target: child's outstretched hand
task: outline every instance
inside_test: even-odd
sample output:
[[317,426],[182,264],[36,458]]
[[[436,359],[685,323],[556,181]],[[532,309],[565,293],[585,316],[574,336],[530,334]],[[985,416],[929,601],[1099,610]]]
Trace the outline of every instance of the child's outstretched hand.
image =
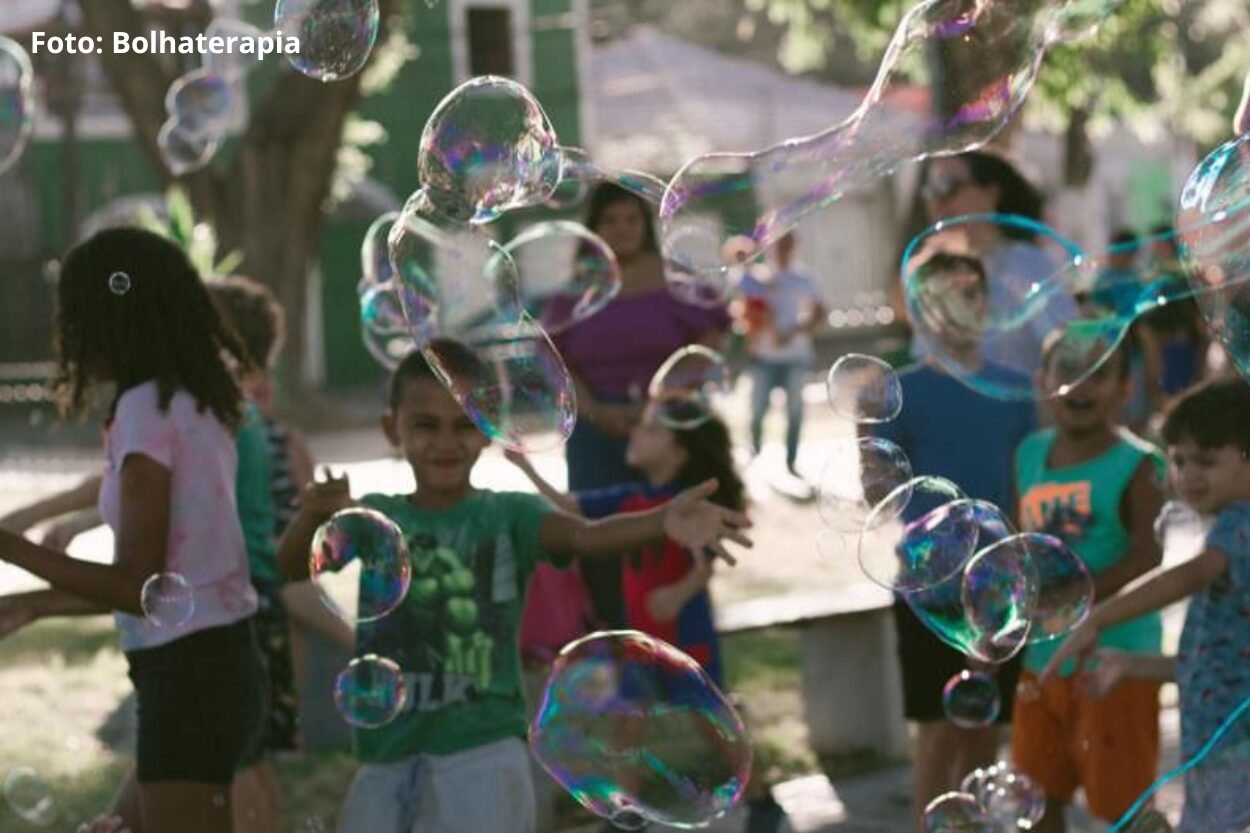
[[701,484],[683,491],[667,504],[664,519],[664,531],[668,537],[694,552],[722,558],[731,565],[736,564],[736,559],[725,550],[722,540],[728,539],[747,547],[753,546],[752,540],[740,531],[753,525],[745,515],[710,503],[706,499],[716,492],[718,486],[716,480],[708,480]]
[[1088,617],[1084,622],[1070,633],[1045,666],[1040,676],[1041,682],[1046,682],[1058,674],[1064,662],[1071,658],[1078,659],[1078,667],[1083,667],[1090,654],[1098,645],[1099,629]]
[[328,518],[337,512],[353,505],[348,476],[336,477],[328,466],[322,469],[323,480],[310,483],[303,488],[300,498],[300,507],[302,511],[318,518]]

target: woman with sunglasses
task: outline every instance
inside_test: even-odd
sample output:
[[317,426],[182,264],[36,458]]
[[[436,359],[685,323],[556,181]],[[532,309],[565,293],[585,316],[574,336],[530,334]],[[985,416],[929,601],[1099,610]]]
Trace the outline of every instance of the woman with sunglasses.
[[[1014,215],[1041,223],[1044,204],[1042,193],[1008,160],[995,152],[981,150],[933,160],[922,193],[930,223],[968,215],[987,214]],[[980,258],[988,275],[990,321],[1003,320],[1016,310],[1035,285],[1051,279],[1062,265],[1039,245],[1038,236],[1024,223],[986,223],[961,224],[959,247]],[[1076,301],[1063,294],[1052,297],[1044,309],[1032,314],[1028,327],[1011,329],[986,340],[985,357],[1015,372],[1031,377],[1040,365],[1041,346],[1046,334],[1078,316]],[[929,354],[929,347],[917,340],[912,351],[917,357]]]

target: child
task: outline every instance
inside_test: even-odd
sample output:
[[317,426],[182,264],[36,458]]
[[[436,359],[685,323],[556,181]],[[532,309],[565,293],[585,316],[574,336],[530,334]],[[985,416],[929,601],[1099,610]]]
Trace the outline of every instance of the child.
[[[138,702],[137,778],[143,829],[227,833],[232,829],[229,784],[260,738],[265,704],[264,669],[251,628],[258,601],[248,580],[247,557],[234,499],[236,459],[233,434],[242,417],[242,395],[224,356],[248,367],[246,354],[217,312],[192,265],[177,246],[151,232],[114,228],[95,235],[68,253],[58,287],[57,322],[58,388],[64,413],[80,412],[96,386],[110,382],[116,387],[105,430],[106,466],[100,493],[100,512],[117,539],[113,565],[88,564],[39,546],[12,532],[0,532],[0,558],[44,578],[52,588],[7,598],[0,634],[46,616],[115,613]],[[176,572],[193,590],[194,608],[183,623],[145,617],[141,591],[150,576]]]
[[[412,495],[366,495],[360,503],[390,517],[407,534],[415,586],[424,588],[383,619],[357,628],[358,651],[388,657],[403,667],[409,694],[403,714],[383,728],[356,731],[357,754],[363,760],[339,819],[340,831],[459,833],[463,831],[534,831],[535,821],[528,755],[523,741],[526,725],[517,642],[521,606],[529,576],[539,558],[611,556],[670,537],[693,549],[728,557],[720,541],[726,538],[750,545],[740,529],[749,523],[744,516],[705,502],[718,486],[710,480],[680,494],[662,508],[591,522],[556,511],[539,496],[475,489],[469,481],[474,463],[489,443],[435,376],[420,352],[404,358],[393,374],[382,427],[389,441],[405,455],[418,486]],[[317,528],[351,500],[345,478],[307,486],[299,512],[280,543],[279,561],[289,577],[306,578],[311,540]],[[481,385],[489,370],[459,343],[437,340],[431,345],[460,385]]]
[[[1160,563],[1161,553],[1152,528],[1164,500],[1158,481],[1163,463],[1159,451],[1116,424],[1116,413],[1128,390],[1128,366],[1122,350],[1116,350],[1095,373],[1052,403],[1054,427],[1031,434],[1019,445],[1015,457],[1020,526],[1026,531],[1046,533],[1061,539],[1087,566],[1094,579],[1095,599],[1104,599]],[[1037,677],[1058,646],[1053,642],[1029,645],[1024,651],[1024,671],[1015,705],[1013,752],[1016,765],[1037,782],[1047,795],[1047,813],[1036,829],[1041,833],[1065,830],[1064,809],[1078,786],[1083,788],[1088,808],[1095,817],[1116,820],[1154,780],[1159,750],[1158,685],[1143,681],[1131,682],[1103,700],[1087,696],[1076,683],[1070,663],[1044,682]],[[1155,614],[1125,623],[1101,635],[1100,645],[1129,652],[1158,653],[1161,641],[1161,619]],[[1059,389],[1063,359],[1062,339],[1051,338],[1044,347],[1042,372],[1047,391]]]
[[[1067,659],[1090,653],[1101,641],[1100,634],[1124,622],[1189,598],[1178,657],[1143,656],[1130,658],[1098,652],[1099,671],[1106,664],[1100,689],[1112,689],[1118,678],[1175,679],[1179,682],[1182,759],[1191,760],[1228,714],[1250,695],[1250,667],[1245,660],[1250,647],[1250,389],[1240,377],[1212,381],[1184,393],[1167,415],[1161,432],[1168,447],[1172,484],[1179,497],[1194,511],[1214,520],[1201,553],[1101,603],[1048,662],[1041,679],[1050,679]],[[1184,808],[1179,829],[1183,833],[1243,830],[1250,824],[1250,803],[1244,796],[1250,781],[1250,758],[1221,755],[1225,751],[1250,743],[1250,718],[1236,721],[1213,752],[1211,761],[1186,773]]]
[[[538,473],[524,456],[510,452],[506,455],[522,469],[543,495],[566,512],[599,519],[621,511],[638,511],[662,505],[683,489],[712,478],[721,486],[708,500],[735,511],[745,510],[744,487],[734,468],[730,432],[720,417],[712,416],[691,428],[669,428],[660,417],[665,404],[652,401],[630,434],[625,462],[642,476],[640,482],[570,495],[559,493]],[[707,586],[713,569],[710,561],[704,554],[689,551],[669,539],[657,547],[648,547],[625,557],[621,570],[627,626],[662,639],[695,658],[718,686],[724,687],[720,647]],[[767,789],[752,779],[759,795],[749,801],[748,833],[776,831],[782,822],[782,812]]]
[[[896,420],[871,426],[871,434],[895,442],[908,456],[915,476],[941,476],[957,484],[969,497],[984,500],[1005,509],[1012,504],[1011,456],[1017,444],[1035,427],[1035,410],[1030,403],[997,401],[970,389],[948,373],[931,357],[898,373],[905,407]],[[917,829],[924,829],[923,810],[936,796],[955,789],[969,771],[995,762],[998,739],[998,728],[966,729],[947,721],[943,706],[943,688],[952,677],[969,667],[968,657],[927,628],[913,608],[941,604],[952,588],[958,607],[958,588],[945,582],[930,591],[895,598],[894,611],[898,640],[898,656],[903,683],[905,717],[917,724],[912,791]],[[916,277],[923,292],[940,294],[961,325],[932,327],[943,353],[963,367],[976,367],[981,361],[981,332],[989,308],[985,272],[979,258],[938,251],[923,262]],[[997,674],[1003,701],[999,724],[1009,723],[1019,659],[1004,664]],[[885,495],[868,495],[869,500],[879,500]]]

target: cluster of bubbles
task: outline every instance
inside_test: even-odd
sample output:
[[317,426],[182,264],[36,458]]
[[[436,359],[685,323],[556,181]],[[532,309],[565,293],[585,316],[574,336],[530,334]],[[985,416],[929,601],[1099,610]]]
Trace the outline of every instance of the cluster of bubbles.
[[1035,828],[1045,814],[1046,800],[1043,791],[1033,780],[1003,761],[991,766],[974,770],[965,777],[958,791],[948,792],[936,798],[925,807],[923,819],[925,833],[1014,833]]
[[[309,559],[309,575],[325,603],[352,624],[375,623],[397,609],[407,597],[411,583],[411,560],[403,532],[392,520],[377,511],[353,506],[336,513],[315,531]],[[336,679],[333,694],[337,709],[347,723],[358,728],[372,729],[385,725],[397,717],[407,701],[407,686],[400,666],[390,658],[368,654],[353,658]]]
[[[761,250],[773,244],[806,215],[892,172],[905,162],[974,149],[992,138],[1013,116],[1029,94],[1047,48],[1087,35],[1119,4],[1113,1],[1092,3],[1063,0],[1009,0],[992,3],[968,3],[961,0],[925,0],[912,8],[896,29],[873,84],[857,110],[843,122],[811,137],[796,138],[750,154],[711,153],[689,160],[668,183],[661,205],[664,256],[680,265],[690,280],[704,283],[708,292],[725,295],[732,291],[733,265],[724,260],[719,240],[712,240],[697,222],[699,215],[717,214],[725,202],[751,192],[759,202],[756,213],[727,229],[727,235],[745,237]],[[920,125],[902,120],[886,102],[901,84],[926,86],[934,102],[934,114]]]
[[4,781],[4,797],[7,804],[14,814],[29,824],[39,827],[51,827],[58,819],[58,807],[49,787],[36,771],[28,767],[20,766],[9,770]]
[[165,94],[166,118],[157,136],[158,147],[171,172],[177,177],[200,169],[210,162],[232,125],[243,98],[247,74],[263,59],[260,44],[286,42],[284,36],[298,38],[299,50],[282,51],[290,65],[306,76],[326,83],[348,78],[361,70],[372,51],[379,29],[379,10],[377,0],[277,0],[273,29],[266,31],[239,19],[217,18],[210,22],[204,37],[252,42],[254,51],[244,52],[241,48],[207,53],[202,67],[187,72],[172,83]]
[[537,762],[582,805],[623,829],[639,829],[652,822],[679,828],[701,827],[739,802],[751,771],[751,747],[744,725],[728,701],[696,661],[665,642],[633,630],[596,633],[566,645],[557,658],[530,727],[530,748]]
[[35,107],[34,74],[29,56],[24,48],[14,40],[0,35],[0,174],[13,165],[23,152],[33,128],[33,112]]
[[[1025,401],[1066,395],[1101,371],[1138,319],[1181,303],[1195,303],[1235,367],[1250,380],[1250,137],[1248,133],[1213,150],[1192,172],[1182,190],[1174,230],[1092,255],[1041,222],[1014,215],[973,215],[937,222],[911,241],[903,257],[902,277],[909,314],[918,339],[941,365],[970,388],[999,399]],[[1107,268],[1112,260],[1143,245],[1176,250],[1175,262],[1163,262],[1140,278]],[[986,260],[1004,247],[1022,240],[1034,245],[1015,249],[1023,256],[994,258],[994,280],[988,283],[967,265],[937,255],[955,253]]]

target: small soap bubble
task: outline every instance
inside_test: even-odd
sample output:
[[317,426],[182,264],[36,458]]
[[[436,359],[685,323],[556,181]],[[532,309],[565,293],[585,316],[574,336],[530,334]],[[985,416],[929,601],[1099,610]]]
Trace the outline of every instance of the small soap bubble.
[[358,293],[370,287],[389,283],[396,272],[391,261],[388,240],[393,226],[400,216],[399,212],[389,212],[378,217],[370,226],[365,234],[361,249],[361,279],[357,286]]
[[111,274],[108,279],[108,286],[109,290],[113,295],[122,296],[126,294],[130,291],[132,284],[130,275],[125,272],[118,271]]
[[167,90],[165,101],[167,114],[187,136],[197,139],[218,139],[228,130],[235,105],[235,87],[225,76],[204,68],[191,71],[176,79]]
[[196,136],[185,130],[177,120],[171,117],[162,126],[157,137],[158,146],[164,161],[174,176],[179,176],[199,170],[209,163],[219,146],[219,138],[215,136]]
[[925,833],[995,833],[995,829],[985,814],[984,810],[973,796],[963,792],[949,792],[937,797],[924,808],[923,823]]
[[33,129],[35,105],[34,71],[27,51],[18,42],[0,35],[0,174],[12,166],[22,155]]
[[555,335],[601,311],[620,291],[620,268],[611,247],[601,238],[578,223],[566,221],[551,221],[535,224],[502,246],[515,262],[518,273],[520,300],[528,314],[541,322],[548,334]]
[[178,628],[185,624],[192,618],[195,608],[195,600],[194,589],[183,576],[177,573],[167,572],[152,575],[144,583],[141,589],[141,607],[147,620],[156,627],[169,628]]
[[299,52],[285,56],[293,67],[304,75],[323,82],[342,80],[355,74],[365,65],[377,38],[380,18],[377,0],[278,0],[274,12],[274,25],[277,30],[298,38]]
[[403,602],[411,584],[411,565],[408,548],[402,530],[381,512],[361,507],[353,507],[339,511],[317,529],[312,542],[309,564],[310,579],[355,622],[373,622],[388,614]]
[[728,371],[724,358],[713,349],[700,345],[691,345],[679,349],[669,356],[652,377],[648,387],[648,396],[656,404],[660,421],[670,428],[678,430],[692,429],[711,419],[717,411],[721,399],[729,390]]
[[983,807],[986,815],[998,831],[1030,830],[1039,822],[1045,813],[1046,801],[1044,792],[1031,778],[1013,768],[1009,763],[1001,761],[993,765],[975,770],[966,777],[960,786],[962,790],[974,796]]
[[18,816],[28,823],[38,827],[50,827],[57,821],[58,815],[57,805],[48,786],[35,770],[29,767],[20,766],[9,770],[4,783],[4,795],[9,808]]
[[983,672],[964,670],[952,677],[945,685],[943,691],[943,709],[947,719],[957,726],[968,729],[991,726],[998,717],[1001,707],[1001,698],[997,684],[992,676]]
[[[926,476],[914,478],[897,487],[878,503],[869,514],[860,536],[859,553],[860,566],[869,579],[885,588],[906,593],[930,588],[959,573],[975,551],[978,535],[975,507],[955,484],[943,478]],[[892,547],[881,547],[867,534],[887,525],[894,519],[901,519],[902,525]]]
[[902,390],[897,375],[889,364],[876,357],[852,353],[840,357],[829,370],[826,385],[829,400],[836,414],[860,424],[867,424],[887,422],[897,417],[903,406]]
[[1031,620],[1028,640],[1029,644],[1049,641],[1064,636],[1081,624],[1089,614],[1094,601],[1094,583],[1086,563],[1058,539],[1052,536],[1034,533],[1024,533],[1017,538],[1028,550],[1037,581],[1037,593]]
[[[857,533],[864,528],[874,507],[895,490],[913,479],[911,464],[903,450],[896,444],[886,439],[866,436],[855,438],[842,438],[834,441],[820,478],[818,507],[822,518],[829,529],[849,533]],[[892,505],[901,511],[910,499],[910,495],[899,494]],[[876,517],[876,523],[884,524],[897,519],[883,511]]]
[[353,659],[335,680],[334,699],[337,709],[346,722],[356,728],[376,729],[389,723],[399,716],[407,702],[407,687],[400,666],[392,660],[372,654]]
[[389,283],[369,285],[360,296],[360,309],[362,340],[367,350],[381,365],[389,370],[394,370],[406,355],[416,348],[405,321],[400,300],[393,284]]

